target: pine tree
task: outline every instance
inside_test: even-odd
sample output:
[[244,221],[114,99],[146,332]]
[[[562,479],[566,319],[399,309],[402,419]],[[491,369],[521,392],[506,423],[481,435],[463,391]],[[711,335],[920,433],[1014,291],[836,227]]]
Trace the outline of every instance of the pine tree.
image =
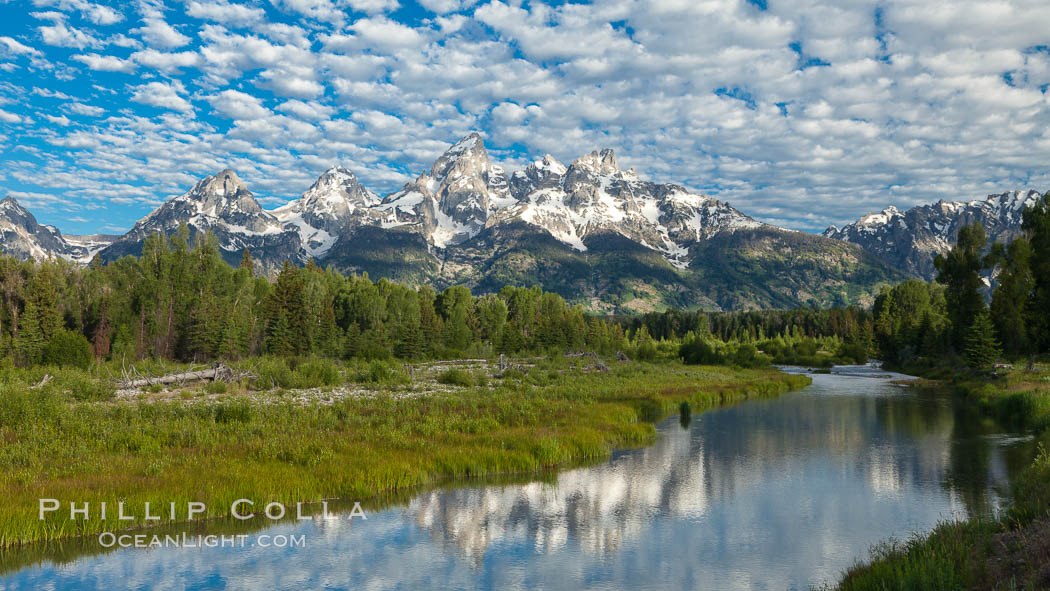
[[973,325],[975,319],[985,308],[984,299],[979,290],[984,285],[979,273],[984,267],[981,254],[987,243],[987,236],[980,222],[960,229],[956,245],[952,248],[946,256],[938,255],[934,260],[938,273],[937,281],[947,286],[946,299],[956,347],[961,347],[964,343],[968,328]]
[[243,252],[241,260],[239,266],[240,269],[245,269],[249,271],[254,271],[254,261],[248,248],[245,248]]
[[27,302],[21,317],[18,335],[15,346],[19,354],[21,365],[30,366],[39,363],[45,341],[39,322],[40,318],[36,307],[32,302]]
[[1024,210],[1022,226],[1026,233],[1031,246],[1031,257],[1030,262],[1033,284],[1033,292],[1027,307],[1026,321],[1030,342],[1036,351],[1043,352],[1050,351],[1050,191],[1031,207]]
[[980,312],[975,318],[966,335],[965,342],[965,356],[970,368],[983,368],[993,363],[1001,353],[999,345],[995,337],[995,328],[987,312]]
[[990,306],[990,315],[1006,354],[1014,357],[1027,353],[1029,346],[1027,321],[1028,313],[1027,307],[1034,287],[1030,264],[1031,250],[1029,242],[1023,238],[1018,238],[1005,247],[997,242],[988,257],[989,266],[998,267],[997,285]]

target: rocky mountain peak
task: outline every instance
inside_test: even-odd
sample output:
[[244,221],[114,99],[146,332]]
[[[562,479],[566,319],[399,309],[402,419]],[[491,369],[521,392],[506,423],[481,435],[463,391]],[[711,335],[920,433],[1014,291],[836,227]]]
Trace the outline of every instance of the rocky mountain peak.
[[303,199],[309,202],[323,202],[342,201],[358,206],[368,206],[378,203],[378,198],[362,186],[352,171],[340,166],[334,166],[323,173],[303,195]]
[[601,174],[612,174],[621,171],[617,163],[614,151],[608,148],[604,148],[599,151],[594,151],[575,160],[572,165],[573,167],[589,169]]
[[474,132],[460,140],[443,153],[433,165],[429,175],[431,179],[440,182],[450,176],[480,175],[490,167],[490,163],[483,139],[478,133]]
[[10,196],[5,196],[0,202],[0,216],[14,223],[24,224],[29,223],[35,224],[36,220],[29,211],[24,208],[16,199]]
[[825,236],[858,244],[895,268],[926,279],[933,279],[937,274],[932,260],[938,254],[946,253],[956,241],[959,230],[964,226],[979,222],[984,226],[990,241],[1006,242],[1020,234],[1021,217],[1024,208],[1034,203],[1040,194],[1033,190],[1011,191],[967,202],[939,200],[935,203],[918,206],[902,211],[891,205],[879,213],[869,213],[855,222],[839,228],[833,226],[824,231]]
[[206,177],[199,182],[195,188],[195,192],[204,195],[229,197],[234,196],[240,193],[250,193],[246,186],[232,169],[227,168],[219,172],[213,176]]

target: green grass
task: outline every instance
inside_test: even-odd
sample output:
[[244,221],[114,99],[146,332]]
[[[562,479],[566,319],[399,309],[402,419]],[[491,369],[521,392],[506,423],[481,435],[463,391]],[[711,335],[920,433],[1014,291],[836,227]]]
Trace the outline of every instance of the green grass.
[[[540,362],[517,379],[505,376],[488,384],[423,395],[404,396],[405,373],[381,361],[352,367],[314,365],[310,360],[282,364],[272,358],[245,361],[259,374],[257,385],[273,392],[245,393],[242,387],[211,397],[186,394],[164,401],[116,401],[102,371],[65,373],[38,389],[29,389],[43,371],[0,371],[0,495],[0,548],[114,530],[114,521],[100,521],[96,512],[87,520],[72,521],[55,513],[40,521],[37,516],[37,498],[93,503],[124,501],[130,513],[141,516],[145,501],[156,507],[198,501],[208,504],[207,517],[223,517],[234,499],[251,498],[258,503],[310,501],[333,497],[360,500],[459,479],[530,473],[607,458],[613,448],[648,444],[655,437],[653,422],[688,402],[696,410],[757,396],[771,396],[806,385],[809,378],[766,370],[733,370],[722,367],[687,367],[677,364],[615,364],[611,372],[571,372],[563,360]],[[296,404],[283,388],[328,386],[349,376],[382,385],[368,396],[339,399],[330,404]],[[101,383],[84,393],[75,390],[83,380]]]
[[[892,541],[881,544],[874,549],[868,563],[855,566],[846,573],[838,587],[844,591],[1003,589],[1050,589],[1050,454],[1044,446],[1050,438],[1050,370],[1044,367],[1031,371],[1012,370],[997,378],[959,374],[950,381],[926,382],[923,387],[949,387],[958,395],[975,402],[985,414],[1017,429],[1030,429],[1044,441],[1036,458],[1014,483],[1010,508],[998,516],[941,523],[929,534],[904,542]],[[934,369],[928,375],[945,376],[941,370]]]

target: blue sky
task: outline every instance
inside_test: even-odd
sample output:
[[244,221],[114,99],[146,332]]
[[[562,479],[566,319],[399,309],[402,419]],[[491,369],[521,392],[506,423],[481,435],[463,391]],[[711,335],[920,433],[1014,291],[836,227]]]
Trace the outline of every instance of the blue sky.
[[450,143],[476,129],[484,135],[492,156],[512,169],[548,152],[565,163],[596,148],[613,147],[621,164],[653,180],[677,182],[728,201],[746,213],[781,226],[814,231],[893,204],[902,208],[939,199],[966,200],[1011,189],[1050,190],[1050,4],[1043,0],[988,1],[980,0],[617,0],[553,3],[488,0],[297,0],[106,3],[90,0],[0,0],[0,193],[16,197],[40,219],[70,233],[123,231],[165,199],[184,192],[200,177],[232,166],[268,209],[295,198],[325,169],[338,163],[355,171],[366,186],[381,195],[394,190],[428,166]]

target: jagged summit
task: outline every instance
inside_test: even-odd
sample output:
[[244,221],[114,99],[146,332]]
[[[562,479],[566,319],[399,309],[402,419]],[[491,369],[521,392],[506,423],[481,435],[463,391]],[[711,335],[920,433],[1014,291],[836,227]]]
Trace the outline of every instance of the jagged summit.
[[896,268],[928,280],[936,277],[933,261],[936,255],[946,253],[956,241],[959,229],[978,221],[983,225],[991,241],[1003,242],[1020,235],[1022,210],[1035,203],[1041,194],[1034,190],[1014,190],[966,202],[940,200],[933,204],[917,206],[903,211],[892,205],[877,213],[866,214],[856,222],[840,228],[832,225],[823,232],[825,236],[858,244]]
[[573,162],[573,167],[584,167],[592,169],[603,174],[613,174],[620,171],[613,149],[605,148],[598,151],[593,151],[589,154],[582,156]]
[[454,143],[402,189],[380,198],[365,188],[351,169],[332,165],[295,199],[271,211],[264,210],[236,172],[228,168],[202,178],[182,194],[162,204],[114,242],[108,237],[63,238],[56,230],[26,220],[13,199],[0,202],[0,247],[19,256],[60,256],[77,259],[100,248],[103,261],[141,253],[146,238],[155,232],[171,236],[184,224],[192,234],[212,233],[225,260],[237,265],[247,248],[261,272],[275,272],[288,260],[301,265],[312,258],[323,266],[439,287],[462,283],[483,291],[495,291],[507,284],[541,285],[596,310],[644,311],[649,306],[745,307],[843,303],[842,297],[868,297],[878,282],[894,275],[859,247],[822,237],[781,230],[757,221],[725,203],[675,184],[647,182],[632,169],[622,170],[613,149],[597,150],[564,164],[547,153],[511,175],[491,158],[481,134],[472,133]]
[[363,224],[380,223],[383,216],[374,208],[380,203],[380,199],[361,185],[352,171],[339,166],[335,166],[325,171],[301,197],[273,211],[274,216],[288,228],[297,232],[309,256],[322,257],[338,240],[340,236]]
[[39,224],[36,218],[13,197],[7,196],[0,200],[0,249],[5,254],[25,259],[32,258],[39,260],[51,258],[63,258],[81,262],[88,262],[97,250],[72,241],[63,236],[59,230],[52,226]]
[[246,186],[232,169],[226,168],[219,172],[213,176],[206,177],[200,181],[195,189],[196,193],[204,195],[214,195],[228,197],[236,195],[240,193],[250,193]]

